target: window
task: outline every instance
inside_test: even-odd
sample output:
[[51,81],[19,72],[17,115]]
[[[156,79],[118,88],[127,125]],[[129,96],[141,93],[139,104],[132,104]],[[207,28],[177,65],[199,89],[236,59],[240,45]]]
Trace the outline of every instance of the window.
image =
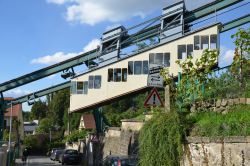
[[210,49],[217,49],[217,35],[215,34],[211,35],[210,36]]
[[77,94],[83,94],[83,82],[77,82]]
[[201,36],[201,49],[208,49],[209,47],[209,36]]
[[186,45],[178,45],[178,59],[185,59],[186,57]]
[[149,70],[148,72],[149,68],[148,70],[149,67],[148,66],[148,61],[143,61],[143,74],[148,74]]
[[142,61],[135,61],[134,64],[134,74],[137,75],[141,74],[142,72]]
[[155,54],[154,53],[150,53],[149,56],[149,62],[150,64],[154,64],[154,60]]
[[94,75],[94,89],[100,89],[101,87],[101,76],[100,75],[96,75],[95,77]]
[[154,63],[157,64],[163,64],[163,53],[157,53],[155,54]]
[[94,86],[94,76],[89,76],[89,82],[88,80],[89,86],[88,87],[89,89],[93,89],[94,88],[93,84]]
[[127,80],[127,68],[122,68],[122,82],[126,82]]
[[169,67],[170,65],[170,53],[164,53],[164,57],[163,55],[164,59],[164,63],[163,61],[164,66]]
[[84,81],[83,84],[83,94],[87,94],[88,92],[88,81]]
[[187,47],[187,56],[193,56],[193,45],[192,44],[188,44]]
[[75,81],[71,81],[71,87],[70,88],[71,94],[76,94],[76,93],[77,89],[76,91],[77,86],[76,88],[76,82]]
[[194,36],[194,50],[200,50],[200,37],[198,36]]
[[114,71],[114,81],[116,82],[120,82],[121,80],[121,69],[119,68],[115,68]]
[[108,69],[108,82],[113,82],[114,81],[113,74],[113,69]]
[[129,61],[128,64],[128,74],[131,75],[133,74],[133,61]]

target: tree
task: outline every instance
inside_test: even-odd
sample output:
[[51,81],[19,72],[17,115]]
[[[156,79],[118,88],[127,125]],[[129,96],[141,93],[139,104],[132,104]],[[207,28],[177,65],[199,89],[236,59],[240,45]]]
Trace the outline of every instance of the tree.
[[43,102],[40,100],[36,102],[35,102],[32,107],[31,110],[31,114],[30,116],[31,120],[39,119],[39,120],[46,117],[47,111],[48,113],[48,108],[45,102]]
[[39,126],[36,130],[37,133],[49,133],[49,131],[53,128],[54,124],[53,126],[53,122],[52,118],[47,118],[49,117],[45,118],[44,118],[40,121]]
[[62,126],[64,126],[64,113],[65,115],[68,111],[70,100],[70,96],[69,89],[65,89],[55,93],[52,98],[49,104],[49,108],[51,116],[55,125]]

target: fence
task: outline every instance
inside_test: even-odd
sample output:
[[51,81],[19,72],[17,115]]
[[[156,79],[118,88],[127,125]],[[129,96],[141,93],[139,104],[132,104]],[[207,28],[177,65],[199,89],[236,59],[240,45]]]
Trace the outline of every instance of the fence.
[[10,145],[10,149],[9,146],[9,145],[7,141],[4,141],[0,142],[0,165],[3,166],[10,166],[14,165],[15,159],[15,144],[13,141]]

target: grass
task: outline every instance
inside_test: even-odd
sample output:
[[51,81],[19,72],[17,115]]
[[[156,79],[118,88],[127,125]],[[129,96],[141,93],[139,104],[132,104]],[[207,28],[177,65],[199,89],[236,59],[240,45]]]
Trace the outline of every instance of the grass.
[[230,112],[224,115],[220,113],[213,112],[209,112],[197,113],[188,117],[188,120],[193,124],[191,128],[191,130],[189,134],[191,136],[205,136],[209,137],[224,136],[249,136],[250,134],[250,105],[237,105],[239,106],[235,106],[231,107]]

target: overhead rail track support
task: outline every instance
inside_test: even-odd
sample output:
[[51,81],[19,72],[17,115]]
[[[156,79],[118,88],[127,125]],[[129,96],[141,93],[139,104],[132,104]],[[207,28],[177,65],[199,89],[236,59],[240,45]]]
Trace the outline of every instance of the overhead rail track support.
[[[45,89],[38,91],[34,93],[29,94],[24,96],[22,96],[13,100],[12,99],[12,103],[13,105],[17,104],[20,104],[25,102],[29,100],[33,100],[37,98],[42,97],[46,95],[50,94],[54,92],[68,88],[70,88],[70,81],[68,81]],[[10,105],[10,101],[6,101],[7,103],[7,107],[11,106]]]
[[76,66],[83,64],[86,61],[93,59],[95,59],[97,56],[98,55],[97,50],[92,50],[92,51],[82,54],[73,58],[67,60],[48,67],[38,70],[28,74],[22,76],[0,84],[0,92],[2,92],[21,86],[40,79],[51,75],[65,70],[70,68]]
[[224,24],[223,25],[220,31],[222,33],[230,30],[234,28],[245,24],[250,23],[250,14],[248,14],[246,15],[231,21]]

